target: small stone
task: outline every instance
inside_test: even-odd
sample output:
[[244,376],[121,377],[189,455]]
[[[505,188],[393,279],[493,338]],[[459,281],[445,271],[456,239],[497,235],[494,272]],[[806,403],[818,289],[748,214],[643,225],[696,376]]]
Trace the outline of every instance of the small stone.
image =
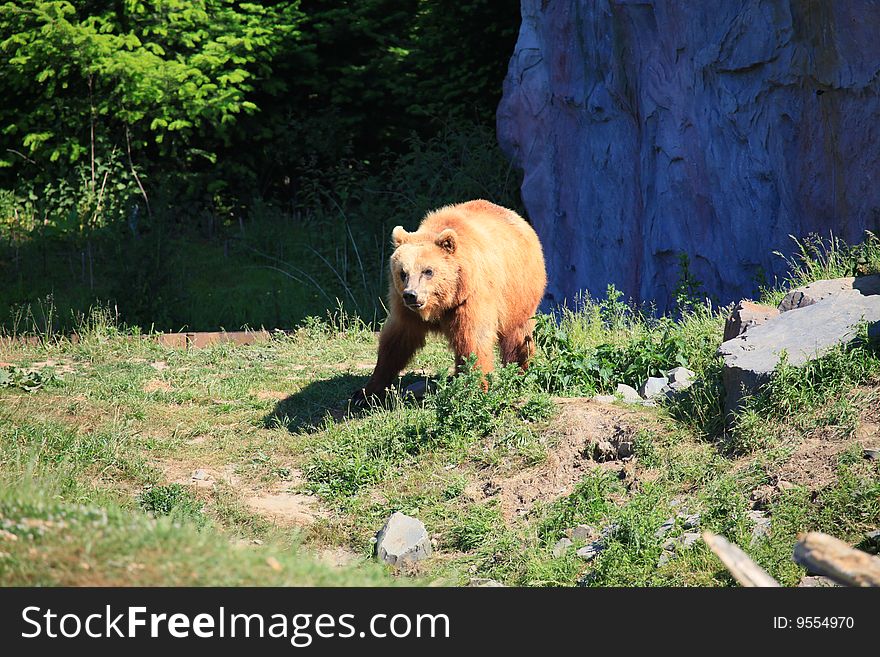
[[667,381],[670,386],[676,385],[686,387],[692,384],[695,373],[687,368],[682,366],[681,366],[668,370],[665,374]]
[[872,449],[866,448],[863,452],[864,458],[871,460],[880,460],[880,449]]
[[837,587],[838,585],[832,580],[826,577],[818,576],[804,575],[796,586],[798,587],[817,587],[821,588],[828,587]]
[[622,459],[626,459],[630,458],[633,454],[634,446],[633,442],[630,440],[619,439],[617,446],[617,458]]
[[786,491],[795,488],[795,484],[786,480],[779,480],[775,486],[781,491]]
[[671,561],[671,553],[667,552],[663,552],[660,556],[658,560],[658,566],[661,567],[665,565]]
[[563,556],[568,549],[573,545],[573,541],[566,537],[559,540],[552,549],[552,553],[554,557],[559,557]]
[[701,539],[701,535],[696,532],[686,532],[678,536],[668,539],[662,543],[663,549],[669,552],[674,552],[680,549],[690,549],[695,543]]
[[779,310],[770,306],[766,306],[748,301],[742,299],[734,308],[730,316],[726,319],[723,336],[723,342],[732,339],[746,332],[750,327],[762,324],[771,318],[779,314]]
[[670,518],[663,522],[655,533],[656,538],[661,538],[667,534],[675,525],[675,518]]
[[638,392],[630,386],[622,383],[619,383],[616,388],[616,393],[622,396],[624,402],[629,403],[642,403],[642,398]]
[[748,516],[753,523],[754,524],[752,532],[751,545],[753,545],[765,538],[769,536],[771,525],[771,520],[764,511],[749,511]]
[[653,399],[662,395],[663,393],[663,389],[667,387],[667,382],[666,378],[656,377],[649,377],[645,383],[641,387],[639,392],[644,399]]
[[617,458],[617,451],[612,444],[612,443],[606,440],[601,440],[595,444],[593,452],[593,459],[599,462],[603,462],[613,460]]
[[599,536],[599,532],[592,526],[581,524],[573,528],[567,532],[571,541],[580,542],[591,541],[595,539]]
[[470,587],[505,587],[505,585],[493,579],[485,578],[471,578],[468,585]]
[[376,554],[378,558],[388,564],[397,566],[422,560],[431,556],[432,550],[429,536],[423,523],[417,519],[396,511],[388,520],[384,526],[376,535]]
[[699,526],[700,522],[700,514],[678,514],[678,518],[682,519],[682,525],[684,529],[693,529]]
[[588,562],[593,560],[605,547],[601,541],[595,541],[577,550],[576,555],[580,558]]
[[403,394],[404,397],[410,395],[416,399],[419,400],[423,399],[428,392],[433,392],[434,386],[425,379],[416,381],[405,388]]
[[611,523],[600,531],[600,536],[605,539],[609,539],[615,536],[620,530],[620,525],[617,523]]
[[192,473],[191,478],[197,481],[207,481],[213,478],[211,476],[207,471],[203,469],[197,469]]
[[617,398],[613,395],[595,395],[592,399],[594,402],[606,404],[614,403]]

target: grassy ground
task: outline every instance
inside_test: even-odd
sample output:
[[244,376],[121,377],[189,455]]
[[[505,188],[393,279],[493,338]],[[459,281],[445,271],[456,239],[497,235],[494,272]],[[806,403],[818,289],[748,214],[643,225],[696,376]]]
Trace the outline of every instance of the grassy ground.
[[[539,353],[528,377],[501,370],[483,395],[473,374],[445,380],[452,359],[443,345],[433,341],[413,362],[403,384],[428,376],[440,387],[422,402],[393,396],[387,405],[351,415],[346,400],[365,381],[375,361],[375,334],[342,314],[328,320],[308,320],[295,332],[259,345],[180,351],[119,330],[99,314],[84,328],[78,345],[56,339],[32,346],[0,344],[0,584],[344,584],[431,583],[461,585],[478,576],[528,586],[732,585],[730,576],[701,541],[669,551],[663,544],[685,533],[685,515],[700,514],[700,526],[735,540],[784,585],[796,585],[803,572],[790,558],[797,533],[816,528],[865,547],[865,533],[880,525],[880,465],[862,458],[862,448],[880,441],[880,357],[875,346],[860,340],[801,370],[782,365],[770,385],[730,428],[722,422],[717,358],[724,312],[698,306],[687,308],[677,320],[642,317],[612,294],[602,303],[585,302],[558,318],[539,318]],[[371,561],[372,537],[395,509],[423,519],[435,544],[434,556],[406,574],[386,572]],[[675,404],[653,408],[596,403],[589,398],[621,381],[637,385],[647,376],[679,364],[695,369],[701,381]],[[604,532],[605,549],[588,563],[569,550],[554,555],[555,543],[579,523]],[[601,444],[629,445],[634,457],[618,458]],[[770,521],[769,534],[755,532],[762,516]]]

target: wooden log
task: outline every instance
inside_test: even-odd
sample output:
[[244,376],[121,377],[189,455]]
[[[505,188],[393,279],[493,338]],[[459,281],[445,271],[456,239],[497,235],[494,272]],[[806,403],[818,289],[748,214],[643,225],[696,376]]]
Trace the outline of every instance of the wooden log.
[[779,583],[767,573],[744,552],[734,544],[719,535],[706,531],[702,535],[704,540],[711,550],[716,554],[738,583],[746,587],[780,587]]
[[876,587],[880,586],[880,559],[867,553],[853,548],[841,540],[820,532],[811,532],[800,536],[795,548],[793,557],[795,561],[813,572],[826,576],[834,581],[847,586]]

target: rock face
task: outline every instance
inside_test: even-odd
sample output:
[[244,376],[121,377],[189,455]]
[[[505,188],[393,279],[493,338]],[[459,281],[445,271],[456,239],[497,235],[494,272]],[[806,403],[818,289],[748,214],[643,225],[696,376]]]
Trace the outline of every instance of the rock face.
[[429,536],[423,523],[417,519],[396,511],[388,520],[384,526],[376,535],[376,554],[380,560],[390,565],[399,566],[424,559],[431,555],[432,550]]
[[719,352],[724,361],[722,374],[726,397],[725,406],[727,413],[735,412],[739,407],[743,394],[752,392],[767,381],[779,361],[781,352],[785,350],[789,364],[797,366],[820,356],[836,345],[849,342],[855,335],[859,324],[864,321],[873,323],[880,322],[880,275],[821,281],[790,291],[780,305],[781,309],[792,308],[732,339],[722,343]]
[[679,279],[679,253],[688,253],[692,274],[723,303],[753,296],[756,278],[780,275],[786,264],[771,251],[792,252],[790,237],[815,232],[856,242],[864,229],[880,230],[880,188],[874,175],[880,165],[880,44],[875,28],[880,22],[880,3],[864,0],[814,3],[750,0],[717,3],[682,0],[557,0],[523,0],[521,28],[497,115],[499,139],[503,149],[524,174],[521,197],[543,244],[549,273],[548,302],[558,302],[585,288],[599,296],[610,282],[638,301],[656,299],[663,310]]

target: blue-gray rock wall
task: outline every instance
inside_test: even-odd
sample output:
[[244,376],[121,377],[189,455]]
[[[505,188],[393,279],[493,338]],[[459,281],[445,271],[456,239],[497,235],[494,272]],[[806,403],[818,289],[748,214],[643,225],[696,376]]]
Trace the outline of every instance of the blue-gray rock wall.
[[866,0],[789,1],[729,0],[694,1],[522,0],[522,25],[498,111],[498,135],[503,149],[525,173],[521,196],[544,245],[549,273],[549,300],[558,302],[584,289],[600,297],[610,282],[638,301],[655,300],[664,309],[679,280],[679,253],[689,254],[693,275],[722,303],[753,295],[761,277],[770,282],[785,271],[785,263],[772,251],[792,252],[791,234],[800,237],[812,232],[858,241],[866,229],[880,229],[880,96],[880,3]]

